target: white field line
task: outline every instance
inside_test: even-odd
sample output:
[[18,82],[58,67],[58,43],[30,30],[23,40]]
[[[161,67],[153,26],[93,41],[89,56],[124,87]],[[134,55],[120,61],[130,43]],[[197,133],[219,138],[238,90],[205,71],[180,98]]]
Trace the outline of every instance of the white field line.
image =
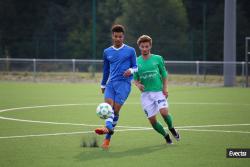
[[[40,108],[56,107],[71,106],[93,106],[99,104],[97,103],[84,103],[80,104],[80,103],[78,104],[62,104],[46,105],[32,106],[20,107],[5,109],[0,110],[0,113],[3,112],[17,110],[29,109]],[[69,123],[52,122],[46,121],[39,121],[20,119],[5,117],[1,117],[0,115],[0,119],[15,121],[23,122],[36,123],[49,124],[60,125],[64,125],[83,126],[94,126],[92,127],[103,126],[101,125],[93,125],[87,124]],[[179,128],[186,128],[199,127],[203,127],[222,126],[246,126],[250,124],[231,124],[229,125],[210,125],[192,126],[186,126],[176,127]],[[197,104],[202,105],[233,105],[236,103],[185,103],[182,102],[178,103],[170,103],[173,104],[184,104],[193,105]],[[118,126],[116,127],[125,128],[141,128],[143,129],[148,127],[140,127],[122,126]],[[126,103],[131,105],[136,104],[141,104],[139,103]],[[250,105],[250,104],[237,104],[240,105]]]
[[[49,105],[33,106],[21,107],[5,109],[0,110],[0,113],[3,112],[17,110],[29,109],[40,108],[56,107],[69,106],[91,106],[98,105],[98,103],[85,103],[83,104],[65,104]],[[23,122],[36,123],[48,124],[63,125],[87,126],[91,126],[95,127],[102,126],[104,125],[91,125],[85,124],[67,123],[52,122],[44,121],[36,121],[32,120],[18,119],[13,118],[5,117],[0,116],[0,119],[15,121]],[[133,127],[127,126],[118,126],[116,127],[125,128],[133,128]],[[146,128],[144,127],[135,127],[136,128]]]
[[80,126],[84,126],[95,127],[104,126],[102,125],[96,125],[92,124],[94,125],[86,124],[71,123],[61,122],[57,122],[41,121],[28,120],[22,119],[18,119],[6,117],[1,117],[0,115],[0,119],[14,121],[22,122],[33,123],[47,124],[60,125],[65,125]]
[[[14,108],[2,109],[1,108],[0,113],[3,112],[15,110],[29,109],[38,108],[56,107],[69,106],[96,106],[99,104],[97,103],[78,103],[74,104],[61,104],[47,105],[31,106],[18,107]],[[238,105],[242,106],[243,105],[250,106],[250,102],[249,104],[241,103],[243,104],[237,103],[212,103],[202,102],[198,103],[186,102],[172,102],[169,104],[180,105],[231,105],[240,106]],[[124,105],[137,105],[141,103],[139,103],[127,103]]]
[[82,104],[63,104],[49,105],[33,106],[19,107],[6,109],[2,109],[1,108],[0,113],[3,112],[15,110],[31,109],[36,108],[42,108],[55,107],[70,106],[78,106],[76,105],[85,106],[90,106],[97,105],[97,103],[86,103]]
[[[71,132],[59,133],[41,134],[28,135],[12,136],[0,136],[0,139],[4,139],[19,138],[35,137],[51,136],[67,135],[82,134],[94,133],[94,131],[79,131],[75,132]],[[148,130],[152,130],[152,128],[146,128],[144,129],[128,129],[116,130],[116,132],[131,131],[135,131]]]
[[[15,121],[33,123],[49,124],[60,125],[65,125],[82,126],[86,126],[93,127],[104,126],[102,125],[96,125],[86,124],[72,123],[58,122],[40,121],[29,120],[12,118],[5,117],[1,117],[0,115],[0,119]],[[97,103],[86,103],[84,104],[63,104],[51,105],[33,106],[23,107],[4,109],[0,110],[0,113],[3,112],[9,111],[26,109],[41,108],[52,107],[71,106],[82,105],[86,106],[90,106],[97,105]],[[190,126],[177,126],[176,128],[191,128],[208,127],[217,127],[236,126],[249,126],[250,124],[225,124],[223,125],[208,125]],[[147,127],[140,127],[122,126],[116,126],[122,128],[142,129],[149,128]],[[184,103],[186,104],[198,104],[196,103]],[[215,103],[218,104],[228,104],[226,103]],[[198,103],[201,104],[210,104],[208,103]],[[140,104],[138,103],[133,103],[134,104]],[[133,104],[131,103],[129,103],[129,104]],[[179,103],[182,104],[184,104],[183,103]],[[227,103],[230,104],[232,103]]]
[[[80,131],[76,132],[71,132],[59,133],[43,134],[26,135],[14,136],[0,136],[0,139],[12,139],[21,138],[38,137],[54,136],[67,135],[84,134],[95,133],[92,131]],[[233,133],[246,134],[250,134],[250,132],[248,131],[233,131],[217,130],[198,129],[177,129],[180,131],[188,131],[205,132],[210,132],[227,133]],[[144,129],[128,129],[116,130],[116,132],[120,132],[133,131],[137,131],[154,130],[151,128],[146,128]]]
[[197,128],[212,127],[224,127],[239,126],[250,126],[250,124],[223,124],[221,125],[204,125],[190,126],[177,126],[176,128],[180,129],[185,128]]
[[[57,122],[41,121],[27,120],[23,119],[19,119],[6,117],[1,117],[0,115],[0,119],[14,121],[22,122],[33,123],[47,124],[58,125],[65,125],[80,126],[94,127],[98,127],[102,126],[101,127],[105,125],[86,124],[74,123],[61,122]],[[142,128],[148,128],[146,127],[139,127],[123,126],[117,126],[115,127],[124,128],[137,128],[135,129]]]
[[[85,124],[71,123],[60,122],[56,122],[40,121],[29,120],[19,119],[5,117],[1,117],[0,115],[0,119],[7,120],[22,122],[33,123],[47,124],[60,125],[67,125],[78,126],[95,127],[99,127],[104,125]],[[184,128],[196,128],[213,127],[223,127],[240,126],[250,126],[250,124],[223,124],[221,125],[205,125],[189,126],[176,126],[175,128],[181,129]],[[141,127],[125,126],[117,126],[115,127],[122,128],[126,128],[137,129],[141,129],[150,128],[148,127]]]
[[214,132],[229,133],[237,133],[246,134],[250,134],[250,132],[248,131],[235,131],[221,130],[212,130],[208,129],[210,130],[206,129],[179,129],[177,130],[190,131],[205,132]]
[[44,134],[38,134],[28,135],[12,136],[1,136],[0,139],[8,139],[21,138],[36,137],[52,136],[67,135],[80,134],[93,133],[93,131],[83,131],[81,132],[70,132],[60,133]]

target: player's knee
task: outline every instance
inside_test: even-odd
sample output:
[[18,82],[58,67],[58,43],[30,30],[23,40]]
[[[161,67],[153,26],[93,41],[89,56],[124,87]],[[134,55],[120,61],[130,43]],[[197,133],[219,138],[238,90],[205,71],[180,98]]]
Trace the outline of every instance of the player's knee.
[[169,112],[168,113],[168,108],[164,108],[160,109],[160,112],[162,116],[167,116]]
[[156,117],[154,116],[149,118],[150,123],[152,126],[156,124],[157,122]]

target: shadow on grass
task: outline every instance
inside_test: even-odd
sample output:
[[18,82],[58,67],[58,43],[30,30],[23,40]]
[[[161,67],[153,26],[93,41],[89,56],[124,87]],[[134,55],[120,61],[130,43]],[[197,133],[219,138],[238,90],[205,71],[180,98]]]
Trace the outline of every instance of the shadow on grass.
[[142,147],[137,147],[122,151],[116,151],[117,149],[116,147],[115,151],[112,150],[112,146],[109,150],[102,150],[102,148],[88,148],[83,151],[79,154],[75,156],[75,159],[78,161],[88,161],[102,159],[110,159],[110,160],[119,158],[131,156],[132,157],[137,156],[142,156],[146,154],[150,154],[157,151],[165,149],[171,149],[169,148],[174,147],[177,145],[158,144],[160,145],[154,145]]

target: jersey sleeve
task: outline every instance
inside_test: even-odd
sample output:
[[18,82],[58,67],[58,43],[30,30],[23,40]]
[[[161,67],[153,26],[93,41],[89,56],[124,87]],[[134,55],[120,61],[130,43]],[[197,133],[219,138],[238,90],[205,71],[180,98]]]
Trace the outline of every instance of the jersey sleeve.
[[165,67],[165,63],[163,58],[161,57],[160,56],[159,69],[160,73],[162,77],[162,78],[166,78],[168,75],[168,73]]
[[136,53],[134,49],[132,50],[131,63],[131,68],[130,69],[132,74],[138,71],[137,63],[136,58],[136,56],[137,58]]
[[110,71],[110,65],[108,60],[107,59],[105,52],[103,54],[103,75],[101,83],[101,87],[105,88],[107,81],[109,77]]

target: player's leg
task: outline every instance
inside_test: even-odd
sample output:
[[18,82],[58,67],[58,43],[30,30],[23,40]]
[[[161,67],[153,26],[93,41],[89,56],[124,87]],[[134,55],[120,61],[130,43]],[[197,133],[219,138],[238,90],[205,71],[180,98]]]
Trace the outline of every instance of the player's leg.
[[[118,81],[114,83],[115,95],[113,108],[114,110],[114,116],[112,124],[113,129],[114,129],[118,122],[119,118],[119,113],[122,107],[122,106],[126,100],[129,95],[131,88],[131,84],[122,81]],[[106,137],[106,139],[110,139],[112,134],[107,134]]]
[[[112,131],[114,132],[114,129],[117,124],[117,123],[119,119],[119,112],[122,106],[123,105],[120,105],[116,103],[114,103],[114,108],[113,106],[114,113],[114,117],[113,115],[112,121],[107,121],[106,119],[106,127],[110,128],[111,127],[112,127]],[[113,133],[108,133],[105,138],[110,140],[110,139],[113,134]]]
[[103,142],[102,147],[104,149],[108,149],[110,144],[111,136],[113,135],[115,126],[116,126],[117,122],[119,118],[119,113],[121,106],[118,106],[115,102],[114,104],[114,108],[113,106],[114,111],[114,115],[106,120],[106,128],[109,129],[113,129],[108,131],[110,132],[106,133],[106,134],[105,138]]
[[[105,120],[105,127],[97,128],[95,130],[96,133],[100,135],[105,134],[113,134],[113,127],[112,123],[113,124],[114,115],[113,113],[110,117]],[[114,105],[114,101],[112,99],[108,98],[104,100],[106,101],[105,102],[111,105],[112,106]],[[113,109],[114,111],[114,106]]]
[[172,134],[175,138],[177,140],[181,139],[179,134],[175,129],[173,125],[173,121],[172,116],[169,114],[168,109],[168,103],[165,97],[161,91],[158,92],[155,92],[154,95],[156,105],[157,103],[158,110],[159,110],[161,115],[168,126],[169,129]]
[[[95,130],[96,133],[100,135],[104,134],[109,135],[111,136],[114,132],[113,124],[114,114],[112,114],[109,118],[105,120],[105,127],[97,128]],[[113,85],[113,83],[108,83],[106,86],[104,94],[105,102],[111,105],[114,111],[114,105],[115,91]],[[104,149],[108,149],[109,147],[110,142],[110,138],[105,137],[104,142],[103,140],[102,148]]]
[[[113,125],[114,114],[112,114],[109,118],[105,120],[105,125],[106,125],[105,127],[97,128],[95,130],[96,133],[100,135],[104,134],[108,134],[108,133],[112,134],[113,132],[113,128],[112,123]],[[114,103],[115,91],[113,87],[113,84],[112,83],[108,83],[106,86],[104,94],[105,102],[111,105],[113,109]]]
[[[105,89],[105,97],[110,97],[108,98],[106,98],[105,101],[113,106],[114,113],[111,117],[106,120],[106,129],[110,130],[108,131],[110,132],[105,131],[106,136],[105,137],[102,147],[105,149],[108,149],[109,147],[111,136],[112,136],[114,132],[114,128],[117,124],[119,117],[119,113],[122,106],[126,100],[130,92],[131,88],[131,84],[126,82],[120,82],[120,81],[112,83],[112,91],[108,91],[110,92],[112,92],[112,96],[107,92],[107,94]],[[113,98],[110,98],[111,96]]]
[[156,116],[159,111],[155,102],[153,99],[152,93],[153,94],[155,93],[149,92],[144,92],[146,93],[142,93],[141,100],[142,106],[145,113],[150,123],[156,132],[160,133],[165,139],[168,144],[172,144],[172,140],[171,140],[169,135],[164,129],[160,122],[157,121]]
[[156,132],[160,133],[165,139],[168,144],[172,144],[172,141],[169,135],[164,129],[160,122],[157,121],[156,116],[155,114],[154,116],[153,116],[149,118],[148,119],[150,123]]
[[168,130],[169,129],[171,133],[177,141],[180,140],[180,136],[179,134],[175,129],[173,125],[173,120],[171,115],[169,114],[168,109],[169,108],[164,107],[159,109],[161,110],[160,111],[161,115],[168,126]]
[[[113,127],[112,123],[113,125],[114,114],[112,114],[109,118],[105,120],[106,126],[111,132],[112,134],[113,132]],[[109,98],[107,98],[106,97],[105,102],[111,105],[113,109],[114,112],[114,103],[113,99]]]
[[[102,129],[101,131],[102,133],[100,134],[106,134],[105,139],[103,141],[102,148],[104,149],[108,149],[110,144],[110,139],[112,134],[113,136],[114,131],[113,122],[114,122],[115,114],[112,114],[109,118],[105,120],[105,125],[107,125],[103,128],[100,129]],[[105,102],[111,105],[111,106],[115,106],[114,105],[114,103],[113,99],[108,98],[104,100],[106,101]],[[114,109],[114,107],[113,107],[113,111]],[[106,137],[109,136],[110,136],[110,137]]]
[[122,106],[122,105],[119,104],[115,102],[114,105],[114,113],[113,126],[114,128],[117,124],[119,119],[119,113]]

